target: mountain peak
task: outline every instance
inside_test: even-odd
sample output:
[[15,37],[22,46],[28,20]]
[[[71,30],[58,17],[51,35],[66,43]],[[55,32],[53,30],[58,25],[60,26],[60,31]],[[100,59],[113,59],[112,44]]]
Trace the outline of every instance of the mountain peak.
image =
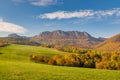
[[65,45],[65,46],[72,45],[76,45],[80,47],[80,46],[83,47],[89,47],[93,46],[98,43],[102,41],[101,40],[97,40],[99,39],[93,37],[89,34],[87,32],[73,31],[68,31],[56,30],[51,32],[47,31],[43,32],[38,35],[33,37],[32,40],[39,42],[44,43],[55,45],[61,46],[62,44],[62,46]]
[[84,39],[89,37],[92,38],[93,38],[91,35],[86,32],[74,31],[64,31],[60,30],[56,30],[51,32],[47,31],[43,32],[38,36],[44,37],[48,37],[56,39],[54,38],[59,38],[62,39],[60,38],[66,39],[64,38],[71,39],[77,39],[84,38]]
[[15,33],[11,33],[13,34],[9,34],[8,37],[18,39],[27,39],[29,38],[25,36],[21,36]]
[[9,33],[8,37],[16,38],[20,37],[18,34],[14,33],[10,34]]

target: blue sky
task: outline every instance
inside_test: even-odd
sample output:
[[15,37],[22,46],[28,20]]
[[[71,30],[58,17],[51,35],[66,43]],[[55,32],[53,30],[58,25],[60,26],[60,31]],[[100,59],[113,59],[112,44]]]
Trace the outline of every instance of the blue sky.
[[59,30],[70,31],[74,30],[77,31],[85,31],[91,34],[92,36],[97,37],[110,37],[116,34],[120,33],[120,0],[108,0],[110,1],[102,0],[0,0],[0,36],[5,36],[10,33],[18,33],[18,34],[30,36],[39,34],[40,32],[47,31]]

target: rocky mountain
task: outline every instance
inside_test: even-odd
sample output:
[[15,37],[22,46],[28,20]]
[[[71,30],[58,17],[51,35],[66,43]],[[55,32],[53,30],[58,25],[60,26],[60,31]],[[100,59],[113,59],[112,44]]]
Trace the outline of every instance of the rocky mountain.
[[86,32],[72,31],[68,31],[56,30],[51,32],[47,31],[43,32],[38,35],[35,36],[30,39],[33,41],[40,42],[41,44],[45,44],[54,45],[58,47],[67,46],[71,46],[69,45],[85,48],[91,48],[95,45],[103,41],[103,39],[99,38],[95,38]]
[[109,51],[114,50],[120,50],[120,33],[112,37],[107,39],[103,42],[97,45],[96,48],[100,50],[111,50]]
[[13,38],[23,40],[29,40],[29,37],[23,36],[21,36],[15,33],[10,34],[8,36],[9,38]]

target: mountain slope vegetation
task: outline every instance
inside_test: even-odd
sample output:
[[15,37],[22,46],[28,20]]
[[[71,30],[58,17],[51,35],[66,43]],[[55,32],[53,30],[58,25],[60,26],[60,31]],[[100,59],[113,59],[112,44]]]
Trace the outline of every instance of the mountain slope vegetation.
[[100,50],[106,50],[110,51],[113,50],[111,51],[116,50],[120,50],[120,34],[118,34],[108,39],[101,43],[96,46],[97,49]]

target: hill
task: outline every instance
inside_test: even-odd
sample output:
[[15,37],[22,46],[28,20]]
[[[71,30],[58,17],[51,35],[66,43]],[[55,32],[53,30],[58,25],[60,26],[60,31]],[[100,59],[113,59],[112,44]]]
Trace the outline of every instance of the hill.
[[1,47],[0,48],[0,52],[3,54],[0,54],[0,79],[3,80],[119,80],[120,78],[119,73],[120,75],[120,71],[108,70],[91,69],[87,68],[82,68],[68,67],[56,66],[48,65],[44,64],[34,63],[29,60],[29,55],[34,54],[44,55],[49,56],[56,54],[60,54],[64,55],[65,54],[69,54],[67,53],[58,51],[54,49],[50,49],[41,47],[30,46],[20,45],[9,45],[11,46]]
[[100,50],[106,50],[111,51],[116,50],[120,50],[120,34],[118,34],[108,39],[101,43],[96,46],[97,49]]
[[105,39],[97,38],[96,38],[92,36],[86,32],[72,31],[68,31],[56,30],[51,32],[47,31],[43,32],[38,35],[35,36],[31,38],[32,41],[36,41],[42,43],[40,44],[45,44],[52,45],[56,47],[56,46],[59,47],[72,46],[70,45],[84,48],[91,48],[95,45],[103,41]]
[[34,46],[20,45],[12,44],[12,45],[4,47],[0,47],[0,53],[4,53],[1,55],[0,56],[1,61],[2,59],[5,60],[13,60],[20,61],[18,60],[23,61],[27,61],[25,60],[29,61],[29,59],[27,59],[31,56],[30,55],[34,54],[47,56],[51,56],[56,54],[65,55],[63,54],[67,54],[69,53],[58,51],[58,50],[46,48],[38,46]]

